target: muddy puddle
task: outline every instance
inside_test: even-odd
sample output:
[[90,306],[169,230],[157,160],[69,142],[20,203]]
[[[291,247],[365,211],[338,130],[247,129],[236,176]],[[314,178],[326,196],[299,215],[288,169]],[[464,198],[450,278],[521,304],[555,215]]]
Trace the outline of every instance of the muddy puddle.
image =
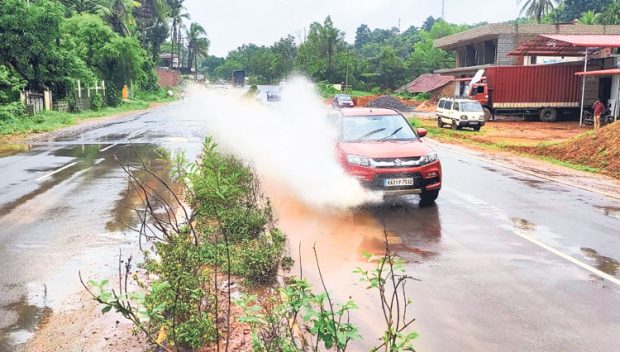
[[[419,208],[417,197],[403,198],[393,202],[388,201],[379,205],[369,205],[346,211],[322,208],[314,208],[301,202],[279,184],[263,181],[263,187],[271,202],[278,221],[278,226],[288,235],[290,252],[296,263],[292,273],[299,275],[299,271],[303,270],[303,276],[310,281],[318,293],[321,283],[318,277],[313,248],[316,248],[319,264],[328,290],[340,303],[351,297],[360,307],[353,315],[366,342],[379,336],[384,327],[377,317],[381,316],[379,299],[377,293],[367,289],[367,284],[360,281],[360,276],[353,273],[358,266],[370,270],[385,252],[385,240],[387,239],[391,250],[395,252],[410,265],[417,265],[434,260],[440,256],[442,230],[438,207]],[[372,255],[370,263],[363,254],[368,253]],[[364,345],[354,346],[354,350],[363,350]]]
[[5,143],[4,141],[0,140],[0,158],[12,156],[21,153],[27,152],[31,150],[32,146],[31,146],[27,144],[19,144]]

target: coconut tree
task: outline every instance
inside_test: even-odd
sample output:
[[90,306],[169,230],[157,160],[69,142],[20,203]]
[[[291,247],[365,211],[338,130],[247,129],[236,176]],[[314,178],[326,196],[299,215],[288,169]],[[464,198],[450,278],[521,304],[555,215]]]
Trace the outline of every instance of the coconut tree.
[[521,15],[525,14],[529,17],[535,19],[537,23],[541,23],[546,14],[551,13],[555,7],[555,0],[517,0],[517,4],[522,4],[521,11]]
[[587,25],[593,25],[599,23],[599,22],[601,15],[591,10],[590,11],[584,12],[578,20],[577,18],[577,22],[578,24]]
[[70,11],[79,14],[90,13],[95,14],[99,14],[105,9],[107,4],[105,0],[61,0],[60,2]]
[[186,33],[186,35],[188,42],[188,67],[190,68],[194,66],[195,70],[195,74],[197,75],[197,62],[199,56],[207,56],[208,49],[210,42],[206,36],[207,34],[204,28],[199,24],[194,22],[190,24],[190,26]]
[[170,11],[169,15],[169,19],[171,23],[171,36],[170,34],[171,42],[171,55],[170,68],[172,68],[174,55],[175,43],[178,43],[178,49],[179,67],[180,65],[180,45],[181,31],[183,27],[183,19],[190,19],[190,15],[185,11],[185,7],[179,2],[172,5]]
[[599,20],[600,23],[606,25],[615,25],[620,24],[620,3],[617,1],[612,2],[614,3],[609,4],[607,8],[601,14]]
[[104,18],[116,32],[124,36],[129,36],[131,33],[130,28],[135,22],[131,14],[131,10],[141,6],[140,2],[133,0],[101,0],[102,5],[100,11]]

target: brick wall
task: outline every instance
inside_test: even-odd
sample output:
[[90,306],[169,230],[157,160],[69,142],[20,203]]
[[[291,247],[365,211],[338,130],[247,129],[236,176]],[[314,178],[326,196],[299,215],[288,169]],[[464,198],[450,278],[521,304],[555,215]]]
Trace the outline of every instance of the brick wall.
[[457,83],[457,82],[453,81],[431,92],[431,100],[436,101],[437,101],[442,97],[450,97],[455,95],[455,91]]
[[167,69],[159,68],[157,70],[158,82],[160,86],[166,88],[179,86],[180,82],[180,74],[176,71],[172,71]]

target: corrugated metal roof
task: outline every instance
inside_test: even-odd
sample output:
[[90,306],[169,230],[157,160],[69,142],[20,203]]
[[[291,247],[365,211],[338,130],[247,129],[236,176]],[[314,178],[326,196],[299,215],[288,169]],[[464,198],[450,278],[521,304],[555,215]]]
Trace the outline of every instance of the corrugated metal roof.
[[451,76],[445,76],[438,74],[423,74],[417,78],[413,81],[404,86],[400,90],[404,90],[410,93],[427,93],[442,87],[455,79]]
[[569,43],[574,47],[592,47],[607,48],[611,47],[616,48],[620,47],[620,35],[540,35],[553,40]]
[[616,75],[620,75],[620,68],[615,68],[617,69],[598,70],[594,71],[582,72],[577,72],[576,75],[581,76],[605,76]]
[[516,49],[508,54],[512,56],[553,56],[580,57],[584,56],[586,50],[590,53],[596,52],[604,48],[616,48],[620,47],[620,35],[548,35],[540,35],[526,42],[519,45]]

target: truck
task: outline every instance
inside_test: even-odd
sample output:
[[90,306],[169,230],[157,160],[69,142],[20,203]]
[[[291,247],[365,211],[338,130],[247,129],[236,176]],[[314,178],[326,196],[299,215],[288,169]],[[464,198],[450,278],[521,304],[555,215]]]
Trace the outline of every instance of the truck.
[[520,66],[493,66],[485,68],[484,74],[478,82],[473,81],[469,86],[468,94],[469,98],[480,102],[484,109],[487,118],[496,114],[511,115],[519,115],[528,117],[535,116],[545,122],[552,122],[557,120],[559,116],[578,114],[581,104],[581,78],[575,74],[583,70],[583,63],[532,65]]
[[236,70],[232,72],[232,82],[234,87],[244,87],[245,83],[245,71],[243,70]]

